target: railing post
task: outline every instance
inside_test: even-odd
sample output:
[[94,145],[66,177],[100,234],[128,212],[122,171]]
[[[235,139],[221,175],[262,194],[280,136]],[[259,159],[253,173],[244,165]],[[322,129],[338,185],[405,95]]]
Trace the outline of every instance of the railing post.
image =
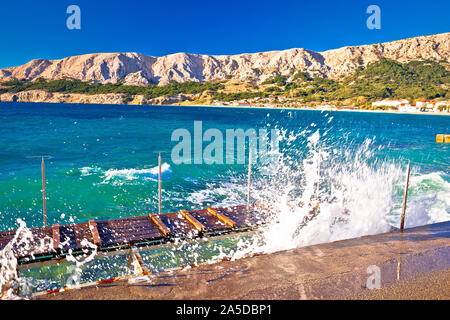
[[45,167],[44,156],[42,156],[41,166],[42,178],[42,186],[43,204],[43,224],[45,228],[47,225],[47,219],[46,200],[46,192],[45,173]]
[[45,163],[44,159],[46,158],[50,158],[52,156],[46,155],[37,155],[35,156],[28,156],[25,158],[41,158],[41,168],[42,184],[42,188],[43,208],[43,226],[46,227],[47,225],[47,217],[46,198],[46,189],[45,170]]
[[248,186],[247,203],[247,207],[249,207],[250,203],[250,199],[251,181],[251,177],[252,163],[251,165],[252,159],[252,153],[250,149],[249,151],[249,156],[248,173]]
[[319,149],[318,154],[318,162],[317,177],[316,194],[318,197],[320,186],[320,178],[321,162],[321,153]]
[[165,151],[153,151],[154,153],[158,153],[158,215],[161,215],[162,213],[162,158],[161,154]]
[[162,212],[162,191],[161,193],[162,185],[162,170],[161,168],[162,164],[162,160],[161,153],[159,153],[158,160],[159,171],[158,178],[158,187],[159,199],[159,203],[158,212],[160,216]]
[[400,230],[402,233],[404,229],[405,215],[407,203],[407,197],[409,184],[410,168],[410,160],[408,163],[406,180],[404,194],[403,202],[402,206],[401,221]]

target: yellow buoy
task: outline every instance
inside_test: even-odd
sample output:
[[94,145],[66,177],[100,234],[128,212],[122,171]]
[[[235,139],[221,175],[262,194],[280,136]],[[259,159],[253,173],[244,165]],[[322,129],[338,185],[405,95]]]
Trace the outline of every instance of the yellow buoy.
[[446,134],[439,134],[437,135],[436,136],[436,142],[439,143],[450,143],[450,135]]

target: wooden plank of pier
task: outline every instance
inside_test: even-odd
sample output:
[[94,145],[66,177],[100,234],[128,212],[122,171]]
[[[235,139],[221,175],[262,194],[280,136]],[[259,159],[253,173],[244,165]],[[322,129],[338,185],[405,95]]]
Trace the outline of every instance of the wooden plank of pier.
[[271,213],[268,212],[268,210],[258,206],[231,206],[233,207],[215,208],[212,210],[219,215],[226,217],[231,220],[234,224],[234,228],[248,228],[255,227],[267,223],[271,216]]
[[149,216],[150,219],[157,225],[160,230],[164,235],[164,236],[168,236],[170,233],[170,231],[166,225],[161,221],[160,217],[159,217],[155,214],[154,213],[150,213]]
[[[30,239],[24,239],[20,237],[11,247],[12,251],[16,258],[20,259],[24,258],[37,259],[43,256],[53,256],[56,251],[55,250],[53,244],[53,232],[52,227],[45,227],[39,228],[30,229],[31,235]],[[2,243],[1,250],[8,244],[9,240],[11,240],[15,237],[11,233],[16,231],[9,231],[0,233],[0,243]]]
[[10,231],[8,231],[0,233],[0,250],[2,250],[14,237],[16,233],[16,231],[14,230]]
[[141,217],[136,217],[119,219],[99,221],[96,222],[102,246],[118,245],[126,243],[133,243],[137,241],[156,240],[165,238],[165,236],[154,222],[146,216]]
[[214,208],[208,207],[207,209],[208,213],[209,213],[216,217],[225,223],[230,227],[233,228],[237,226],[237,224],[235,221],[228,217],[222,214],[217,212]]
[[191,213],[186,210],[180,210],[180,214],[190,223],[199,231],[203,231],[206,229],[205,226],[194,217],[191,214]]
[[89,220],[88,224],[92,237],[94,244],[99,245],[101,244],[101,240],[99,234],[96,222],[94,221],[96,220]]
[[189,214],[199,222],[201,223],[203,227],[203,231],[206,233],[214,232],[218,232],[231,229],[231,227],[218,218],[217,215],[213,215],[207,210],[198,210],[194,211],[189,211]]
[[60,225],[56,224],[52,226],[52,232],[53,246],[56,250],[60,245],[60,231],[59,226]]
[[192,238],[198,236],[200,231],[191,223],[186,219],[184,217],[181,213],[170,213],[166,214],[159,215],[160,219],[168,229],[170,231],[170,235],[176,238]]

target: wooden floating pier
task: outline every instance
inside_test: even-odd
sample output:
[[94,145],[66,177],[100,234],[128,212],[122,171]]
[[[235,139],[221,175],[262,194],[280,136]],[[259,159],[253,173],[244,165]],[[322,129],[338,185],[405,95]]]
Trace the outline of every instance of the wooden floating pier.
[[[23,243],[19,241],[12,242],[12,249],[21,267],[49,262],[60,261],[68,255],[76,256],[91,251],[96,247],[97,252],[117,252],[132,249],[136,247],[150,247],[164,244],[169,245],[178,239],[194,239],[254,231],[258,226],[266,223],[271,216],[270,212],[258,203],[250,205],[244,205],[222,208],[209,208],[202,210],[188,211],[182,210],[178,213],[168,213],[159,215],[151,213],[147,216],[142,216],[108,220],[89,220],[88,222],[68,225],[57,225],[30,229],[34,239],[28,243]],[[4,248],[14,237],[17,231],[0,232],[0,250]]]

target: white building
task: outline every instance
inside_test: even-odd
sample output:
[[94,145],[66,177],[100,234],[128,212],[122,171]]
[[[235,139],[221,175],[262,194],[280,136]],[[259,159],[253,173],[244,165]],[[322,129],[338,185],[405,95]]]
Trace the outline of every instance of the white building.
[[384,106],[395,107],[399,107],[402,105],[410,105],[410,101],[403,99],[401,100],[384,100],[373,102],[372,105],[373,107],[378,106]]
[[316,108],[320,110],[335,111],[337,110],[337,107],[333,105],[320,105],[316,107]]
[[408,104],[403,104],[398,107],[398,111],[401,112],[416,112],[420,110],[420,109],[417,108]]
[[415,102],[417,108],[433,108],[433,102],[430,100],[417,100],[416,103]]

